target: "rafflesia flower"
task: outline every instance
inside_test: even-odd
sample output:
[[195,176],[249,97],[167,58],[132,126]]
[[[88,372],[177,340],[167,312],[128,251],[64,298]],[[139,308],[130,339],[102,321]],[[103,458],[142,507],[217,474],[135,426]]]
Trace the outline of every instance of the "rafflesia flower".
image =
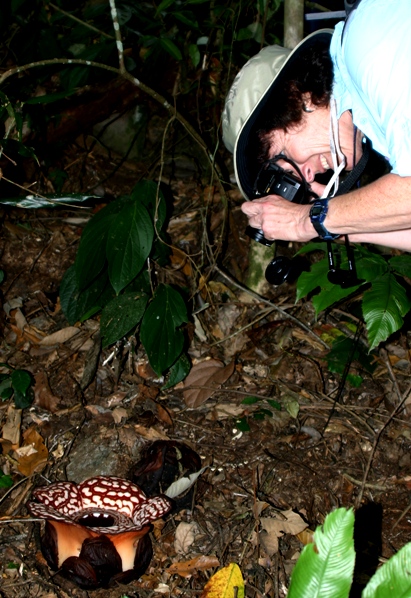
[[171,509],[171,502],[166,496],[159,496],[148,498],[138,486],[122,478],[97,476],[77,485],[71,482],[59,482],[35,489],[32,495],[37,502],[30,502],[27,506],[32,516],[47,520],[41,542],[42,552],[52,570],[61,570],[64,575],[73,580],[82,587],[88,589],[111,585],[116,582],[126,583],[139,577],[147,568],[152,557],[152,544],[148,533],[151,527],[150,522],[160,518]]

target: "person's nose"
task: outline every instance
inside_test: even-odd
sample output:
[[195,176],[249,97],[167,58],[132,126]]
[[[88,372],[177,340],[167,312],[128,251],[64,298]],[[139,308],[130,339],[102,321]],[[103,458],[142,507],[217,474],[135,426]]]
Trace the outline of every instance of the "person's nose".
[[315,177],[315,172],[310,163],[306,162],[300,168],[305,180],[309,183],[313,182]]

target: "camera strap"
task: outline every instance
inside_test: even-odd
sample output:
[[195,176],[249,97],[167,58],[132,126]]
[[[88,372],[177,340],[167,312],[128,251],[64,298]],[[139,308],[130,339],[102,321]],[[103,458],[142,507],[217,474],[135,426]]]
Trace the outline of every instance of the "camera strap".
[[371,147],[371,143],[368,138],[364,136],[362,143],[362,147],[363,151],[362,156],[358,163],[357,163],[353,169],[341,184],[338,190],[335,195],[338,195],[349,192],[355,184],[359,180],[363,173],[367,164],[370,154]]

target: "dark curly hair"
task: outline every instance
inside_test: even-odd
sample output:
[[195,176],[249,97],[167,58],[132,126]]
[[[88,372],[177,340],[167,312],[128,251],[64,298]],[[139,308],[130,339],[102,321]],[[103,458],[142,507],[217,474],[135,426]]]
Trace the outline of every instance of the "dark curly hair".
[[286,132],[291,126],[297,125],[302,121],[304,112],[304,95],[310,92],[312,104],[321,107],[329,106],[333,79],[333,70],[332,61],[328,49],[325,49],[323,44],[314,44],[295,63],[291,74],[280,90],[265,108],[262,113],[254,132],[252,144],[261,162],[269,159],[270,142],[269,135],[273,130],[282,130]]

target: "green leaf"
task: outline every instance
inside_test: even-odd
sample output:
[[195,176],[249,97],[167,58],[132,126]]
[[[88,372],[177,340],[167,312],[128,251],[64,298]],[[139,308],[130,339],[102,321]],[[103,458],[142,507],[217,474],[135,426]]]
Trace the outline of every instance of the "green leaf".
[[199,64],[201,59],[201,55],[197,45],[195,44],[190,44],[188,49],[190,58],[195,68],[197,68]]
[[[13,139],[1,139],[1,145],[2,149],[12,153],[17,152],[20,156],[34,159],[38,162],[36,155],[33,148],[28,146],[24,144],[19,140]],[[16,113],[17,120],[22,116],[18,113]]]
[[296,255],[302,255],[308,253],[310,253],[316,251],[320,251],[325,252],[326,250],[326,245],[324,241],[322,242],[310,242],[306,244],[303,245],[296,253]]
[[317,295],[313,297],[312,302],[315,309],[317,315],[322,311],[354,293],[362,286],[362,284],[347,288],[343,288],[338,285],[333,284],[328,282],[328,285],[323,288]]
[[267,403],[272,407],[277,410],[281,411],[282,409],[282,407],[280,403],[272,399],[267,399]]
[[408,543],[378,569],[368,583],[362,593],[361,598],[411,598],[411,573],[410,569],[411,555],[411,543]]
[[366,324],[370,346],[370,351],[380,343],[384,341],[392,334],[401,328],[403,324],[403,317],[411,309],[411,304],[406,294],[404,287],[400,284],[392,273],[388,272],[374,281],[371,288],[364,293],[362,304],[362,308],[363,314]]
[[188,320],[186,306],[180,294],[168,285],[160,285],[157,290],[143,317],[140,330],[140,339],[147,353],[150,364],[154,371],[159,375],[172,366],[182,352],[184,341],[184,336],[179,326]]
[[194,16],[192,12],[191,12],[185,11],[187,12],[173,12],[173,16],[188,27],[192,29],[199,29],[198,22],[194,20],[193,21]]
[[24,103],[29,105],[34,104],[46,104],[61,100],[75,94],[78,90],[73,89],[61,92],[57,92],[33,97],[25,101]]
[[162,192],[154,181],[148,180],[143,180],[136,184],[131,195],[132,199],[140,203],[146,208],[152,219],[156,224],[157,231],[160,231],[164,224],[167,213],[167,206],[166,201]]
[[4,280],[4,276],[5,278],[4,272],[3,270],[0,270],[0,285]]
[[328,264],[327,260],[323,259],[312,265],[309,272],[302,272],[297,281],[296,290],[296,302],[309,294],[319,287],[321,288],[328,287],[330,284],[327,278],[328,270]]
[[31,386],[33,380],[31,374],[25,370],[14,370],[11,375],[12,387],[14,391],[14,395],[13,399],[15,404],[18,409],[23,409],[31,405],[33,400],[34,396]]
[[26,394],[26,393],[30,386],[32,382],[32,375],[27,371],[18,369],[13,371],[11,375],[11,379],[12,385],[14,390],[23,393],[21,394]]
[[117,294],[126,287],[137,275],[141,270],[151,250],[154,236],[153,224],[145,207],[136,201],[124,206],[111,223],[107,236],[106,252],[108,263],[110,281]]
[[161,47],[165,50],[174,58],[179,61],[181,61],[183,57],[182,56],[181,52],[177,46],[170,39],[161,37],[163,38],[159,38],[159,42]]
[[245,397],[241,402],[241,404],[245,404],[249,405],[254,404],[260,401],[262,401],[262,399],[261,397],[249,396],[250,397]]
[[247,417],[243,417],[236,420],[236,426],[239,431],[244,432],[250,431],[250,427],[247,421]]
[[0,385],[0,397],[2,400],[6,400],[10,398],[12,396],[13,392],[11,378],[10,376],[6,376],[5,378],[1,380]]
[[388,271],[388,267],[387,263],[383,257],[377,254],[371,252],[365,248],[356,246],[354,252],[354,256],[356,267],[358,277],[368,282],[373,282],[374,280]]
[[163,11],[170,6],[176,2],[176,0],[163,0],[159,5],[157,8],[156,12],[156,16],[157,16]]
[[162,385],[162,390],[170,388],[177,384],[187,376],[191,368],[191,363],[187,355],[183,353],[174,364],[170,369],[170,370],[167,382],[163,387]]
[[314,544],[310,544],[305,547],[292,573],[290,586],[287,598],[347,598],[351,587],[355,560],[355,555],[353,538],[354,518],[353,510],[341,508],[327,515],[323,526],[316,529],[314,536]]
[[102,338],[102,346],[104,348],[122,338],[129,332],[137,326],[143,316],[148,300],[147,294],[126,293],[114,298],[103,308],[100,321],[100,327]]
[[96,313],[104,304],[104,298],[106,294],[111,295],[113,291],[109,283],[107,269],[108,268],[104,268],[88,287],[80,291],[78,285],[75,267],[73,264],[65,273],[60,286],[60,300],[63,312],[70,325],[74,325],[79,320],[84,319],[85,314]]
[[349,360],[356,361],[366,370],[371,374],[375,369],[375,365],[371,356],[366,353],[364,348],[360,343],[356,343],[353,339],[343,335],[334,340],[332,347],[328,354],[326,356],[329,371],[342,374]]
[[401,275],[406,277],[411,278],[411,256],[403,254],[399,256],[394,256],[389,259],[389,264],[393,269],[397,273]]
[[117,215],[123,207],[124,203],[124,197],[109,204],[92,217],[86,226],[82,234],[75,262],[75,270],[80,291],[88,287],[93,280],[102,270],[106,262],[106,244],[108,233],[112,224],[114,223]]
[[0,488],[11,488],[13,485],[13,480],[11,476],[3,473],[1,469],[0,471]]

